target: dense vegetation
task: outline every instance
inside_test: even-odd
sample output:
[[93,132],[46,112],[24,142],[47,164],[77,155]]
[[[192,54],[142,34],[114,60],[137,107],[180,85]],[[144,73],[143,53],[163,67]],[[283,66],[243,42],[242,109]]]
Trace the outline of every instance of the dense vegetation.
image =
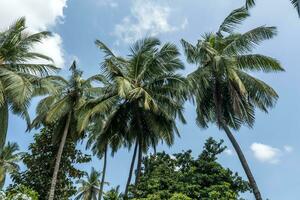
[[[53,128],[43,128],[40,133],[39,133],[34,136],[34,143],[30,144],[29,149],[30,152],[24,153],[21,157],[26,167],[27,170],[16,173],[12,175],[15,184],[10,187],[14,188],[18,185],[25,185],[30,188],[39,193],[39,200],[47,199],[47,196],[42,194],[47,194],[49,190],[51,183],[51,179],[48,177],[51,177],[53,173],[53,169],[56,153],[59,146],[57,142],[54,142],[53,133]],[[75,168],[74,166],[77,164],[89,162],[91,160],[89,156],[83,154],[75,148],[75,144],[71,139],[66,143],[62,157],[61,168],[58,175],[56,196],[55,199],[60,200],[68,199],[74,195],[75,195],[77,191],[75,185],[73,184],[74,180],[80,178],[84,176],[85,172]]]
[[210,138],[206,142],[202,152],[197,159],[192,158],[191,151],[188,151],[171,156],[163,152],[158,154],[149,156],[144,158],[141,180],[137,185],[133,185],[130,189],[130,196],[134,199],[145,199],[143,200],[157,199],[166,200],[174,198],[175,199],[180,198],[175,196],[180,195],[182,199],[196,199],[211,200],[216,199],[220,200],[237,199],[240,193],[249,190],[248,183],[242,180],[243,179],[228,169],[223,168],[217,161],[217,156],[225,150],[225,147],[222,147],[222,142],[217,142]]
[[[188,200],[192,199],[215,200],[239,199],[242,192],[251,191],[257,200],[262,200],[261,193],[240,146],[231,130],[238,131],[242,126],[253,127],[256,109],[266,112],[275,105],[278,98],[276,91],[262,80],[255,77],[251,72],[280,72],[284,70],[276,59],[263,55],[252,53],[256,46],[267,40],[272,39],[277,33],[276,27],[261,26],[244,33],[238,33],[235,28],[250,16],[248,9],[255,5],[255,0],[247,0],[246,6],[232,11],[224,20],[215,33],[207,33],[194,44],[189,43],[185,38],[181,40],[187,63],[196,66],[195,71],[185,77],[178,72],[184,68],[179,48],[171,43],[163,43],[157,38],[150,37],[139,40],[132,45],[128,56],[124,57],[114,54],[107,45],[97,39],[95,44],[104,55],[99,73],[85,79],[74,60],[71,66],[69,78],[57,75],[58,70],[48,56],[32,51],[32,47],[51,33],[45,32],[31,34],[26,31],[25,18],[21,18],[6,30],[0,32],[0,189],[3,189],[7,173],[11,175],[13,182],[0,197],[8,199],[22,199],[26,198],[46,200],[64,200],[76,196],[76,200],[116,200],[121,199],[144,200]],[[172,156],[165,153],[156,153],[156,147],[161,142],[172,147],[176,136],[180,136],[177,126],[178,122],[186,124],[183,112],[186,100],[195,103],[197,115],[196,121],[199,127],[204,128],[214,124],[226,134],[233,146],[248,178],[248,182],[229,169],[225,169],[217,160],[217,156],[225,150],[221,143],[212,139],[208,139],[202,152],[195,160],[189,150]],[[120,190],[120,186],[104,192],[108,151],[113,155],[121,148],[132,150],[132,157],[124,192]],[[18,153],[18,144],[6,142],[9,114],[17,114],[27,122],[28,130],[39,129],[39,133],[34,136],[34,142],[29,145],[29,151],[23,154]],[[92,168],[90,175],[74,167],[77,164],[89,162],[91,157],[84,154],[75,147],[79,141],[87,141],[87,147],[94,155],[103,160],[103,169]],[[33,97],[42,97],[36,108],[36,117],[31,121],[27,110]],[[24,171],[19,171],[18,163],[21,159],[26,167]],[[46,60],[49,64],[35,64],[34,59]],[[292,1],[293,5],[298,8],[299,1]],[[153,149],[154,155],[148,155],[149,149]]]

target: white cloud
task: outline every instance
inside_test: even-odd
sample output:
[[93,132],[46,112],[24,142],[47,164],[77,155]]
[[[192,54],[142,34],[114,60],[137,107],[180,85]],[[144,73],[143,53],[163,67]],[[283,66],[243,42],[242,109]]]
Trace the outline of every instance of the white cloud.
[[162,33],[166,33],[176,31],[185,28],[189,21],[185,18],[182,23],[176,26],[171,24],[170,21],[172,10],[170,6],[166,5],[162,5],[160,1],[150,0],[133,0],[133,5],[131,9],[131,16],[127,16],[123,19],[121,23],[116,25],[114,33],[119,39],[126,43],[131,43],[140,38],[144,36],[155,36]]
[[[17,19],[23,16],[26,16],[28,31],[33,33],[35,32],[47,30],[49,28],[53,26],[60,21],[63,17],[63,10],[66,5],[67,0],[2,0],[0,3],[0,28],[1,30],[5,29]],[[52,36],[44,40],[42,44],[37,45],[33,50],[38,51],[52,57],[58,67],[62,67],[64,64],[64,59],[62,47],[62,41],[59,35],[54,33]]]
[[233,155],[233,151],[230,149],[225,149],[224,153],[230,156]]
[[280,149],[272,147],[271,146],[259,143],[254,143],[251,145],[251,149],[254,154],[254,157],[258,160],[262,162],[265,162],[273,164],[277,164],[280,160],[281,155],[282,153]]

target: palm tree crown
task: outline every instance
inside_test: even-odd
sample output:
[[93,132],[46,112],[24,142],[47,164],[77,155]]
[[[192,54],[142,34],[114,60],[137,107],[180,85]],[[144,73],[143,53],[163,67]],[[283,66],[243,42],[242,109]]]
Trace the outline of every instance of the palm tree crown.
[[278,61],[270,57],[258,54],[251,54],[252,49],[264,40],[270,39],[276,35],[276,28],[262,26],[249,31],[243,34],[233,33],[235,27],[243,21],[249,15],[245,8],[240,8],[232,12],[221,25],[216,34],[212,33],[207,34],[194,45],[182,40],[185,52],[187,56],[187,61],[198,65],[198,69],[187,77],[189,81],[196,98],[197,111],[198,115],[197,120],[198,124],[202,127],[207,127],[209,122],[216,122],[220,125],[223,121],[232,128],[237,129],[243,124],[253,126],[255,114],[253,108],[257,107],[263,111],[267,112],[269,107],[273,107],[278,97],[277,93],[268,85],[264,82],[247,73],[250,71],[257,71],[270,72],[283,71],[283,69]]
[[100,173],[98,173],[93,167],[90,174],[86,174],[86,179],[81,179],[77,181],[78,182],[76,183],[81,185],[78,190],[78,194],[75,200],[97,200],[98,192],[99,194],[100,182]]
[[249,71],[277,72],[283,70],[278,61],[270,57],[258,54],[251,53],[254,48],[264,40],[270,39],[276,35],[276,28],[262,26],[249,31],[243,34],[234,33],[236,26],[249,16],[249,14],[246,8],[239,8],[230,13],[221,25],[217,33],[211,33],[207,34],[194,45],[182,40],[183,47],[187,57],[187,61],[197,65],[199,68],[188,76],[188,80],[190,84],[192,93],[196,100],[197,110],[197,122],[200,127],[208,128],[208,123],[216,123],[219,128],[223,129],[229,138],[236,151],[249,180],[251,186],[253,190],[256,200],[263,200],[251,171],[239,145],[228,127],[238,129],[243,125],[253,126],[255,118],[255,107],[267,113],[269,108],[273,107],[278,97],[274,89],[264,82],[249,74]]
[[91,118],[96,115],[104,115],[105,122],[98,140],[105,144],[118,148],[121,140],[126,147],[131,147],[133,143],[137,143],[139,148],[138,159],[138,172],[140,171],[140,167],[142,155],[150,147],[155,148],[159,141],[164,141],[169,145],[173,144],[174,138],[174,133],[178,133],[175,121],[176,116],[183,122],[185,122],[182,112],[184,99],[183,85],[185,84],[185,79],[174,72],[179,69],[183,69],[183,65],[179,58],[179,52],[175,45],[168,43],[162,45],[158,39],[154,38],[147,38],[137,41],[132,47],[130,55],[126,58],[116,56],[105,44],[98,40],[96,42],[97,46],[105,53],[105,59],[102,65],[104,85],[103,94],[98,98],[89,102],[85,106],[86,112],[83,119],[79,120],[81,122],[80,129],[84,129]]
[[6,173],[10,173],[15,172],[19,169],[17,162],[19,162],[20,158],[20,153],[16,153],[19,149],[18,145],[16,143],[12,143],[8,142],[8,144],[1,150],[0,151],[0,189],[2,189],[4,185],[5,181]]
[[54,198],[56,182],[62,154],[63,150],[67,137],[74,139],[75,142],[83,137],[83,131],[77,131],[77,125],[81,106],[82,106],[93,93],[93,88],[90,82],[95,79],[92,77],[86,80],[82,79],[82,72],[77,69],[75,60],[70,68],[72,74],[69,80],[65,80],[64,78],[55,76],[49,76],[45,79],[55,88],[55,92],[46,97],[40,101],[37,107],[37,116],[33,122],[31,127],[39,127],[40,125],[51,126],[55,126],[54,131],[56,140],[61,143],[60,144],[56,158],[56,160],[52,180],[51,187],[49,195],[49,200],[53,200]]
[[46,82],[41,81],[41,77],[47,76],[49,72],[57,71],[57,68],[50,64],[32,64],[37,62],[37,59],[52,62],[51,58],[41,54],[32,51],[33,45],[42,41],[42,40],[51,34],[48,32],[42,32],[31,34],[25,31],[25,18],[20,18],[8,29],[0,33],[0,128],[0,148],[3,148],[6,139],[9,108],[13,113],[17,114],[26,119],[29,125],[29,116],[26,111],[32,97],[36,95],[43,95],[48,87],[43,87],[43,91],[41,88]]

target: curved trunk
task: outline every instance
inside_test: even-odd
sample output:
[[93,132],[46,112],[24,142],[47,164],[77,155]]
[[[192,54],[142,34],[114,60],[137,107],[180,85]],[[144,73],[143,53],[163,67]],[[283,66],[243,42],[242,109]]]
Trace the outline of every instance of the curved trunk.
[[142,142],[142,138],[140,138],[139,141],[139,149],[138,154],[137,169],[135,183],[135,185],[137,185],[139,181],[141,173],[142,157],[143,152],[142,151],[143,146]]
[[240,147],[230,130],[226,125],[223,125],[223,129],[231,142],[238,156],[244,170],[246,174],[249,181],[250,185],[253,190],[254,195],[256,200],[262,200],[261,194],[259,190],[253,175],[248,164],[246,159]]
[[98,200],[101,200],[102,198],[103,190],[105,182],[106,169],[107,163],[107,145],[105,148],[104,156],[104,160],[102,173],[102,177],[100,189],[99,194]]
[[3,102],[5,103],[0,107],[0,150],[2,150],[4,148],[6,140],[7,133],[8,127],[8,117],[9,115],[8,106],[7,102]]
[[50,192],[49,191],[49,196],[48,200],[52,200],[54,199],[56,183],[57,182],[57,178],[60,165],[62,155],[64,146],[65,144],[68,133],[69,128],[71,119],[71,113],[69,113],[67,117],[67,120],[65,125],[63,134],[59,147],[56,158],[54,170],[52,178]]
[[130,167],[129,174],[125,190],[124,195],[124,199],[125,199],[129,198],[127,197],[128,195],[128,188],[130,184],[132,178],[133,168],[134,170],[134,165],[136,157],[138,146],[138,140],[136,140],[136,142],[133,155]]

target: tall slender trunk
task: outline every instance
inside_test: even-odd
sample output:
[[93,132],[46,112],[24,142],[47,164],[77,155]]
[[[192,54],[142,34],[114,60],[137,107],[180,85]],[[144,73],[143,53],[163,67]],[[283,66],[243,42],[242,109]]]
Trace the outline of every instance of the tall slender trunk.
[[235,138],[228,127],[225,125],[222,126],[222,127],[225,132],[227,136],[231,142],[238,156],[244,170],[248,178],[250,185],[253,190],[254,195],[256,200],[262,200],[262,197],[255,180],[253,175],[248,164],[246,159],[240,147]]
[[4,103],[0,108],[0,150],[2,150],[4,148],[6,140],[8,127],[8,115],[9,117],[8,105],[6,101],[4,99]]
[[63,135],[60,143],[56,158],[54,170],[52,178],[50,192],[49,191],[49,196],[48,200],[52,200],[54,199],[56,183],[57,183],[57,178],[60,165],[62,155],[68,133],[69,128],[71,119],[71,113],[69,113],[67,117],[66,123],[64,129]]
[[102,174],[102,178],[100,188],[98,199],[99,200],[103,199],[102,198],[103,190],[105,182],[106,169],[107,163],[107,146],[106,144],[104,155],[104,160]]
[[132,177],[132,175],[134,167],[136,157],[138,146],[138,140],[137,138],[136,142],[133,155],[132,158],[131,164],[130,167],[129,174],[125,190],[124,195],[124,199],[127,199],[128,197],[128,188],[130,184]]
[[142,150],[143,146],[142,142],[142,138],[140,136],[139,141],[139,149],[138,154],[137,169],[135,183],[135,185],[137,185],[139,181],[141,173],[142,157],[142,152],[143,154]]

